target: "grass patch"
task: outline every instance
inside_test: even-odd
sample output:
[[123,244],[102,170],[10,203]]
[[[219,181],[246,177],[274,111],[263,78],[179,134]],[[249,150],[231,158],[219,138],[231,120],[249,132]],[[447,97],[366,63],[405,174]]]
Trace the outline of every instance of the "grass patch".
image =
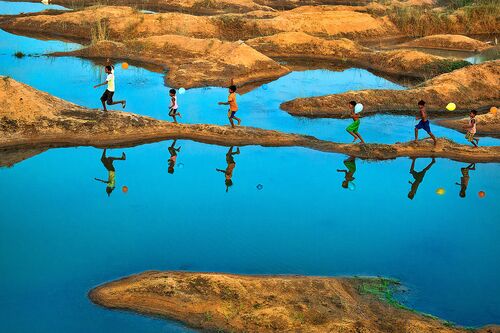
[[434,76],[442,74],[451,72],[458,69],[471,65],[471,63],[467,61],[463,60],[458,60],[442,59],[422,66],[422,70],[427,73],[431,73]]
[[14,53],[14,56],[17,58],[22,58],[26,55],[23,53],[24,52],[18,51]]
[[91,45],[93,45],[101,41],[107,40],[109,36],[108,35],[108,25],[107,21],[103,19],[99,19],[99,20],[95,22],[91,29]]
[[358,287],[358,292],[362,295],[373,295],[378,299],[392,306],[397,308],[409,310],[409,309],[398,301],[394,296],[394,292],[396,287],[400,285],[399,281],[393,279],[383,278],[372,278],[368,279],[363,279],[361,283]]

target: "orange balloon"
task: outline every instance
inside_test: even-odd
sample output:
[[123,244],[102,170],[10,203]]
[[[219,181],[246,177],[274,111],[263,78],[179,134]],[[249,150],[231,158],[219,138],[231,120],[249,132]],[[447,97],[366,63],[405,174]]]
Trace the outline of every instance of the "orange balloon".
[[121,66],[123,69],[128,69],[129,66],[127,62],[123,62]]
[[125,193],[129,192],[128,191],[128,187],[127,186],[123,186],[122,188],[122,192]]
[[484,198],[486,195],[487,194],[483,191],[479,191],[478,195],[480,198]]
[[494,114],[495,116],[498,110],[496,107],[491,107],[490,109],[490,113]]

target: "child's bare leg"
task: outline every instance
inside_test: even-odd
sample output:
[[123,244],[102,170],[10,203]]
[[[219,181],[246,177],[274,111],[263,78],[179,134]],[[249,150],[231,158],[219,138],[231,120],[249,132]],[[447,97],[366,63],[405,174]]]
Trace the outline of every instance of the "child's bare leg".
[[476,139],[472,138],[474,139],[470,142],[473,144],[474,148],[477,148],[478,146],[476,141],[475,143]]
[[176,116],[175,112],[172,116],[174,124],[175,123],[177,123]]
[[353,138],[354,138],[352,142],[354,143],[355,142],[358,140],[358,136],[353,133],[354,132],[348,131],[349,134],[353,136]]
[[360,132],[357,132],[355,133],[358,138],[360,139],[361,143],[365,143],[363,139],[359,133]]
[[241,119],[236,117],[233,118],[236,119],[238,123],[239,126],[241,123]]
[[103,107],[103,111],[107,111],[106,104],[104,100],[101,100]]
[[417,142],[418,140],[418,130],[416,127],[414,133],[415,131],[415,140],[413,141]]
[[126,102],[125,100],[122,100],[118,101],[114,101],[107,104],[110,105],[122,104],[123,108],[125,104],[126,106]]
[[433,132],[429,132],[430,137],[432,138],[434,142],[434,146],[436,146],[437,142],[437,141],[436,137],[431,133]]
[[233,129],[235,127],[234,124],[234,122],[232,118],[229,118],[230,123]]

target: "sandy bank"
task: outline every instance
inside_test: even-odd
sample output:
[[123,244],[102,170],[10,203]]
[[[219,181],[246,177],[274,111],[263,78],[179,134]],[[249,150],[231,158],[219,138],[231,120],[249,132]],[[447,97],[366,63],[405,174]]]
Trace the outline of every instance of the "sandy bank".
[[257,81],[267,81],[276,79],[288,73],[288,69],[243,43],[233,42],[225,42],[215,39],[198,39],[189,37],[173,35],[163,35],[131,40],[122,43],[118,42],[103,41],[86,48],[71,52],[63,53],[58,53],[54,55],[70,55],[88,58],[111,58],[138,61],[162,66],[164,69],[168,69],[167,78],[168,84],[174,87],[183,87],[188,88],[204,86],[228,86],[231,78],[234,78],[234,83],[240,86]]
[[401,47],[422,48],[441,49],[448,50],[467,51],[478,52],[494,47],[489,44],[466,36],[460,35],[440,34],[442,35],[436,35],[428,36],[416,39],[406,43],[398,45]]
[[[7,105],[0,112],[0,148],[37,148],[75,146],[132,146],[147,142],[152,142],[175,138],[192,140],[205,143],[229,146],[256,145],[278,147],[298,146],[328,152],[347,154],[361,158],[381,160],[407,156],[412,157],[444,157],[463,161],[486,162],[500,162],[500,146],[473,149],[469,146],[455,143],[445,139],[439,139],[436,147],[427,141],[392,144],[346,144],[320,140],[311,136],[284,133],[276,131],[247,127],[239,127],[232,129],[227,126],[196,124],[175,124],[135,114],[115,111],[106,113],[81,107],[46,94],[9,78],[3,77],[0,80],[0,105]],[[225,118],[226,110],[221,110],[221,118]]]
[[[473,65],[445,74],[440,75],[414,88],[400,91],[392,90],[374,90],[352,91],[340,94],[329,95],[320,97],[302,98],[283,103],[281,107],[292,115],[312,117],[329,117],[340,118],[348,116],[347,104],[351,99],[362,103],[365,107],[363,113],[365,115],[384,112],[389,113],[402,114],[410,112],[416,113],[416,104],[421,98],[427,102],[427,109],[431,115],[440,116],[446,116],[464,114],[473,108],[478,109],[500,104],[500,60],[496,60],[477,65]],[[451,102],[457,104],[457,110],[452,113],[444,108]]]
[[[151,271],[132,276],[102,285],[92,290],[88,295],[94,303],[113,309],[123,309],[180,321],[189,326],[210,331],[239,332],[337,332],[353,333],[358,332],[383,333],[420,332],[450,333],[469,332],[478,332],[482,330],[468,330],[448,325],[442,321],[425,316],[398,306],[391,293],[396,283],[390,280],[378,278],[340,278],[289,276],[255,276],[212,273],[163,272]],[[490,327],[491,332],[499,332],[498,328]]]
[[374,37],[395,33],[395,26],[386,18],[379,18],[366,13],[357,12],[350,10],[340,10],[334,6],[318,7],[307,6],[281,12],[256,11],[245,14],[229,14],[210,16],[197,16],[181,13],[168,13],[146,14],[129,7],[107,6],[105,7],[90,7],[78,11],[66,12],[46,12],[0,17],[0,27],[6,30],[22,34],[41,33],[48,35],[90,41],[93,37],[93,32],[100,31],[105,38],[117,41],[161,35],[172,34],[201,38],[217,38],[223,40],[243,40],[283,32],[300,31],[313,35],[328,37],[340,36],[361,38]]
[[[488,114],[478,115],[475,117],[477,125],[477,135],[486,135],[496,137],[500,137],[500,113],[497,112],[496,114],[486,113]],[[437,123],[443,126],[451,128],[466,133],[462,126],[467,126],[470,118],[468,117],[449,119],[440,119],[436,120]]]
[[348,39],[326,39],[309,35],[302,32],[287,32],[274,35],[250,39],[246,43],[261,52],[271,57],[287,58],[315,59],[333,61],[357,67],[365,68],[388,74],[410,76],[421,78],[429,78],[444,73],[457,66],[465,66],[467,62],[444,58],[417,51],[404,50],[382,51],[375,52]]

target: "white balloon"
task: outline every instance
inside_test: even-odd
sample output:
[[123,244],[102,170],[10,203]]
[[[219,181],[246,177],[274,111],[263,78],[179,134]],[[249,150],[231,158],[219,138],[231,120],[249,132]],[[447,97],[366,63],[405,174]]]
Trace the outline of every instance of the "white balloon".
[[179,90],[179,94],[184,94],[186,91],[186,89],[184,88],[180,88]]
[[357,113],[358,113],[362,112],[364,107],[363,106],[361,103],[357,103],[354,108],[354,112]]

